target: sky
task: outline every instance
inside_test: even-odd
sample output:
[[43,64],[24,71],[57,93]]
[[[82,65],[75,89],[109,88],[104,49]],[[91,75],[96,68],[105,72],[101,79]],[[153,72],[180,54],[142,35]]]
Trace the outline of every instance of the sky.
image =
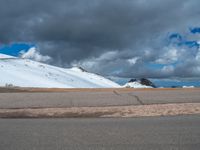
[[119,0],[56,0],[47,0],[43,1],[39,0],[0,0],[0,53],[26,57],[58,66],[63,67],[80,66],[89,71],[108,76],[115,80],[122,82],[126,79],[135,78],[150,78],[154,80],[173,80],[185,82],[200,83],[200,8],[200,0],[150,0]]

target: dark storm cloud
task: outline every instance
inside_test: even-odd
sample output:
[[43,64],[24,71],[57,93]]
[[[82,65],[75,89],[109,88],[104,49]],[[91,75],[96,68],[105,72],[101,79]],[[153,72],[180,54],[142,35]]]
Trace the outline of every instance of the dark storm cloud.
[[[187,30],[200,26],[200,8],[200,1],[196,0],[167,0],[152,0],[151,2],[147,0],[56,0],[47,0],[43,1],[39,0],[0,0],[0,44],[6,44],[16,42],[27,42],[35,44],[42,54],[52,57],[54,64],[65,67],[76,64],[83,66],[88,70],[107,75],[114,75],[122,77],[138,77],[142,76],[154,78],[176,76],[181,77],[179,70],[185,73],[185,76],[200,76],[200,72],[194,71],[191,75],[191,71],[183,70],[184,66],[190,67],[193,63],[188,63],[187,59],[191,59],[195,58],[195,62],[197,70],[200,62],[197,51],[189,57],[186,51],[176,52],[171,45],[167,47],[167,39],[168,34],[173,33],[187,34]],[[145,64],[157,62],[167,65],[163,68],[157,68],[151,69]],[[169,64],[179,60],[184,60],[181,65],[173,66]],[[168,54],[172,59],[167,56]]]

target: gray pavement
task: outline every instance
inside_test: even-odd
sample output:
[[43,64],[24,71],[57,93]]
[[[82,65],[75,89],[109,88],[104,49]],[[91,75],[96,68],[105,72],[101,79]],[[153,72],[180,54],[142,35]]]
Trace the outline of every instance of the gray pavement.
[[121,118],[113,119],[115,118],[83,119],[9,119],[0,119],[0,149],[3,150],[71,150],[200,150],[200,116],[177,116],[175,117],[159,117],[137,118]]
[[153,104],[176,103],[189,103],[200,102],[200,89],[191,89],[185,90],[187,89],[171,90],[127,90],[127,91],[116,89],[111,90],[97,91],[89,91],[78,91],[58,92],[29,92],[13,93],[15,92],[9,93],[0,93],[0,108],[33,108],[56,107],[73,107],[96,106],[100,107],[107,106],[111,106],[134,105]]

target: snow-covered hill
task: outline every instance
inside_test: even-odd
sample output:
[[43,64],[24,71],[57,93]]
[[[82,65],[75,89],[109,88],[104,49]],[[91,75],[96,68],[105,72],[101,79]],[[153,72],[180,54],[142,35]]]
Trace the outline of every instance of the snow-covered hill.
[[127,83],[122,87],[131,88],[154,88],[155,86],[150,80],[142,78],[143,79],[135,80],[137,79],[132,79]]
[[117,87],[121,87],[118,84],[101,76],[91,73],[85,71],[80,68],[76,67],[68,69],[64,68],[61,68],[45,64],[27,59],[22,59],[2,54],[0,54],[0,86],[8,86],[33,87],[56,88],[102,88]]
[[4,54],[1,54],[0,52],[0,59],[4,59],[13,58],[17,58],[15,57]]

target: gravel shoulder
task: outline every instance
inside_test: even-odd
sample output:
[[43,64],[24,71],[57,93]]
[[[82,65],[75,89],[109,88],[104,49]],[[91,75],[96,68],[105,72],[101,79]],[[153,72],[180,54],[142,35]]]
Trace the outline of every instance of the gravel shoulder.
[[85,118],[90,117],[137,117],[158,116],[168,116],[183,115],[196,114],[200,114],[200,103],[185,103],[181,104],[160,104],[132,106],[124,106],[102,107],[83,107],[61,108],[38,108],[16,109],[0,109],[0,118],[68,118],[81,117]]

